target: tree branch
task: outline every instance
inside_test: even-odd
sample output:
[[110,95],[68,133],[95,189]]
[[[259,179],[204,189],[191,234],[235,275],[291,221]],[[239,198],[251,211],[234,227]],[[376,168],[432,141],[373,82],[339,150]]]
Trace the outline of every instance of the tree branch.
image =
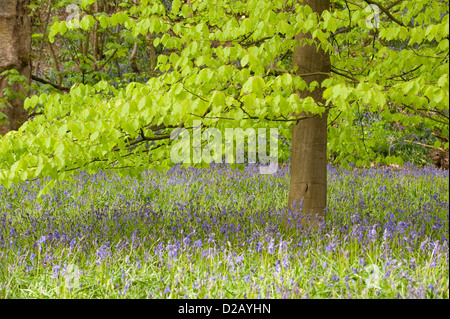
[[353,77],[340,72],[333,68],[332,67],[331,72],[339,75],[349,79],[356,83],[357,83],[361,82],[357,79]]
[[423,64],[420,64],[420,65],[413,69],[409,71],[403,73],[399,75],[395,75],[388,78],[386,79],[389,80],[393,79],[397,77],[401,77],[408,74],[413,72],[420,68]]
[[391,4],[386,7],[386,10],[388,10],[400,3],[404,1],[405,0],[399,0]]
[[50,85],[57,89],[62,91],[69,92],[70,90],[70,88],[64,87],[54,83],[50,82],[35,75],[31,75],[31,79],[33,80],[41,83]]
[[[387,8],[383,7],[379,2],[371,0],[364,0],[366,3],[375,5],[393,21],[400,25],[401,26],[405,26],[402,22],[397,19],[389,12]],[[390,6],[389,8],[391,8]]]

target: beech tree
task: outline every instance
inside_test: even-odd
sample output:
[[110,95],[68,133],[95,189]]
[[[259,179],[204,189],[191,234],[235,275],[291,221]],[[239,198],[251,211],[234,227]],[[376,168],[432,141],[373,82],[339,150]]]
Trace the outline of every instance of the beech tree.
[[[306,214],[314,216],[325,217],[324,211],[326,207],[327,187],[327,120],[329,107],[325,107],[324,111],[316,115],[307,111],[301,113],[306,118],[300,121],[292,128],[291,159],[291,175],[288,205],[296,209],[300,209]],[[320,85],[331,73],[331,65],[329,53],[320,46],[313,42],[300,45],[294,48],[292,65],[297,71],[296,75],[303,77],[307,87],[311,87],[315,83],[320,84],[311,91],[304,89],[298,92],[301,99],[313,98],[315,104],[326,105],[323,95],[324,88]],[[311,1],[307,3],[311,8],[314,14],[320,16],[329,9],[329,1]],[[305,32],[301,30],[294,39],[300,42],[312,39],[311,32]]]
[[[434,148],[448,149],[448,46],[448,1],[371,1],[288,0],[257,0],[245,1],[223,0],[201,0],[164,2],[147,0],[122,2],[121,10],[110,15],[100,10],[95,0],[82,0],[79,4],[80,16],[51,23],[47,35],[51,43],[77,34],[89,46],[91,34],[123,31],[137,41],[145,38],[157,55],[156,64],[146,80],[119,85],[101,78],[86,84],[85,78],[67,89],[31,96],[25,102],[26,108],[38,115],[0,140],[0,181],[8,187],[17,182],[47,176],[52,178],[40,194],[44,194],[58,179],[66,179],[80,170],[94,172],[100,169],[109,169],[139,177],[144,169],[164,169],[175,164],[169,158],[171,146],[178,141],[170,139],[171,132],[179,127],[192,131],[194,121],[201,120],[203,128],[278,128],[284,138],[291,141],[291,183],[288,204],[306,214],[323,218],[326,205],[326,178],[327,150],[339,153],[335,160],[348,168],[350,161],[359,166],[375,163],[402,165],[404,159],[394,156],[382,156],[374,149],[377,140],[386,138],[382,123],[395,123],[406,130],[420,125],[433,131],[437,138]],[[118,49],[112,45],[105,54],[89,54],[85,44],[80,56],[87,63],[102,67]],[[373,114],[381,119],[380,124],[354,126],[363,114]]]

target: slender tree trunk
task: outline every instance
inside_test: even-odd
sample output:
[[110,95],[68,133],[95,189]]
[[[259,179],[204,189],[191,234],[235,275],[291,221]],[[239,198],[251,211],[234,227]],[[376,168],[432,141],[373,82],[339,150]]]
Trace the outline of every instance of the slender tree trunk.
[[[300,120],[292,129],[291,168],[290,167],[291,177],[288,204],[291,209],[302,212],[305,217],[309,215],[310,222],[324,220],[327,194],[327,112],[309,119]],[[330,72],[331,67],[329,54],[320,49],[315,45],[301,45],[293,52],[293,65],[298,67],[297,74],[307,74],[319,72]],[[329,0],[307,0],[303,3],[310,6],[314,12],[320,14],[325,10],[329,10]],[[310,96],[317,102],[325,102],[322,98],[323,88],[316,88],[312,93],[306,90],[299,93],[301,99]],[[320,83],[328,76],[324,75],[304,76],[304,80],[309,84],[314,81]],[[295,38],[299,40],[312,37],[308,34],[299,33]],[[308,114],[301,114],[301,116],[308,116]]]
[[[30,81],[31,73],[30,57],[29,56],[31,47],[30,24],[29,11],[27,7],[29,0],[0,0],[0,73],[8,70],[15,69]],[[28,116],[27,112],[23,107],[23,99],[19,98],[8,102],[12,107],[6,107],[0,103],[0,112],[4,113],[8,118],[9,124],[0,125],[0,135],[3,135],[12,130],[16,130],[27,120]],[[8,87],[15,92],[24,91],[23,85],[19,84],[14,84],[10,85],[5,77],[0,77],[0,97],[3,97],[3,89]]]

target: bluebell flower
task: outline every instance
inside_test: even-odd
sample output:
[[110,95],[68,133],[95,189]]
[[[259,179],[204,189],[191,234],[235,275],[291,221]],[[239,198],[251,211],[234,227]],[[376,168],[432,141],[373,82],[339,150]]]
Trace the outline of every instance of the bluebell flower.
[[168,254],[169,258],[174,259],[176,258],[178,254],[177,247],[174,245],[169,245],[165,248],[168,250]]
[[281,270],[281,264],[280,260],[277,260],[275,266],[275,271],[278,272]]
[[39,240],[37,241],[37,245],[40,246],[47,240],[47,237],[45,236],[41,236]]
[[335,251],[335,247],[338,245],[335,243],[331,242],[326,246],[325,250],[326,248],[326,252],[333,252]]
[[123,290],[122,295],[125,295],[127,292],[130,286],[130,284],[131,283],[127,282],[126,283]]
[[428,238],[427,238],[421,243],[420,247],[420,251],[421,249],[422,251],[426,249],[426,247],[429,242]]
[[289,268],[289,264],[288,257],[284,257],[286,258],[283,258],[282,263],[283,267],[287,269]]
[[254,245],[256,245],[255,250],[255,251],[259,253],[260,252],[261,252],[263,247],[263,243],[262,242],[258,242]]
[[364,267],[366,264],[367,266],[367,264],[364,258],[360,258],[359,263],[360,265]]
[[194,242],[194,246],[200,248],[202,247],[202,241],[203,240],[199,239]]
[[55,279],[59,277],[60,269],[61,269],[60,265],[56,265],[54,266],[53,267],[53,273],[52,278]]
[[431,268],[437,267],[436,266],[436,260],[434,257],[432,261],[429,266]]
[[208,243],[208,244],[212,242],[214,239],[215,233],[212,233],[208,235],[208,241],[207,239]]
[[376,226],[373,226],[369,232],[369,238],[372,242],[373,243],[377,240],[378,236],[378,232],[376,230]]

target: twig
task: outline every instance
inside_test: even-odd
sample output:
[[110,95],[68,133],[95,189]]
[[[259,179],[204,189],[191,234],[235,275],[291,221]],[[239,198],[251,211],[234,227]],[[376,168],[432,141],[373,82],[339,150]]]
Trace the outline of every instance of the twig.
[[345,74],[338,71],[334,68],[333,69],[332,67],[331,72],[347,78],[353,81],[353,82],[357,83],[361,82],[359,80],[355,78]]
[[133,72],[137,73],[138,74],[140,73],[139,68],[138,68],[135,60],[137,55],[138,49],[138,47],[137,38],[134,43],[133,49],[131,54],[130,55],[129,59],[131,67],[132,67]]
[[51,10],[51,0],[49,0],[48,12],[47,13],[46,21],[44,25],[43,35],[41,40],[40,47],[40,54],[39,59],[37,63],[35,72],[38,74],[40,63],[41,58],[42,60],[43,47],[47,30],[47,28],[50,16]]
[[397,77],[401,77],[408,74],[413,72],[420,68],[423,64],[420,64],[420,65],[413,69],[409,71],[403,73],[399,75],[395,75],[388,78],[386,79],[389,80],[393,79]]
[[366,3],[375,5],[393,21],[400,25],[401,26],[405,26],[402,22],[397,19],[389,12],[387,8],[383,7],[379,2],[371,0],[365,0]]
[[50,85],[54,87],[59,90],[69,92],[70,90],[70,88],[64,87],[54,83],[50,82],[35,75],[31,75],[31,79],[33,80],[41,83]]
[[361,131],[362,135],[362,140],[366,153],[368,153],[367,148],[365,143],[364,130],[362,120],[362,115],[360,111],[360,107],[358,102],[356,102],[358,109],[359,116],[360,122]]
[[338,115],[330,122],[331,123],[326,126],[330,126],[333,125],[340,116],[342,113],[342,111],[340,111]]
[[[429,148],[435,149],[434,146],[425,144],[419,142],[408,140],[403,140],[406,142],[415,144]],[[439,150],[443,152],[445,152],[445,150],[441,148],[436,148]]]

